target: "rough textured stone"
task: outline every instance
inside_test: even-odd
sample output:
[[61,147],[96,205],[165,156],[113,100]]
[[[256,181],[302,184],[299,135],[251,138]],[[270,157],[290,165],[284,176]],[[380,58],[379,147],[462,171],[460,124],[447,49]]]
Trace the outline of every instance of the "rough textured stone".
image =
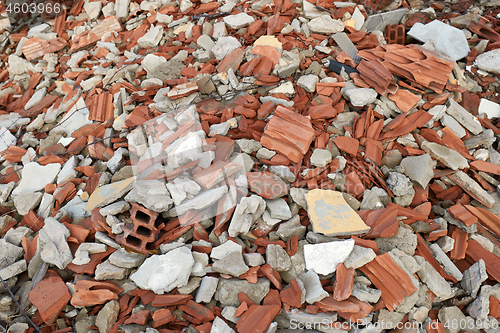
[[475,298],[478,293],[480,286],[482,282],[488,279],[488,277],[484,260],[480,259],[479,261],[474,264],[468,269],[464,271],[463,278],[461,282],[462,288],[474,298]]
[[352,89],[346,90],[345,94],[349,99],[350,100],[352,105],[355,106],[361,107],[375,102],[376,99],[378,94],[377,93],[374,89],[368,88],[355,88],[357,89]]
[[434,174],[434,170],[436,163],[429,154],[425,154],[418,156],[410,156],[406,157],[401,161],[400,165],[404,170],[404,174],[410,178],[413,181],[419,184],[422,188],[426,188],[429,182],[432,178]]
[[306,302],[310,304],[314,304],[316,302],[320,301],[324,298],[330,295],[324,290],[322,286],[318,275],[314,271],[310,270],[304,273],[297,277],[303,284],[306,291]]
[[237,277],[247,272],[249,268],[245,263],[241,252],[230,252],[225,256],[213,263],[212,268],[217,272],[227,274]]
[[466,159],[461,155],[457,152],[449,148],[436,143],[432,142],[425,141],[421,146],[422,149],[432,157],[437,160],[441,162],[446,166],[454,170],[468,168],[469,166]]
[[312,270],[318,274],[325,275],[335,272],[336,266],[340,263],[345,261],[354,248],[354,240],[350,239],[342,241],[337,241],[318,244],[308,244],[304,246],[304,256],[307,270]]
[[417,274],[423,283],[425,283],[431,291],[439,297],[443,299],[447,299],[452,298],[454,294],[450,286],[446,280],[423,258],[419,256],[415,256],[415,259],[421,268],[417,272]]
[[163,255],[154,255],[145,260],[136,272],[130,276],[131,280],[137,284],[137,286],[143,289],[151,290],[158,294],[171,291],[173,288],[187,285],[191,271],[194,264],[194,260],[190,250],[186,247],[181,247],[168,252]]
[[266,249],[266,261],[276,272],[286,271],[290,269],[292,264],[290,258],[284,249],[279,245],[269,244]]
[[241,303],[237,296],[241,292],[245,293],[251,300],[259,304],[266,295],[268,294],[270,286],[270,281],[266,278],[259,278],[256,284],[251,284],[246,280],[242,280],[234,278],[232,279],[224,280],[220,280],[217,291],[215,295],[215,299],[220,302],[223,307],[228,306],[233,306],[238,307]]
[[495,49],[481,54],[476,57],[476,63],[478,67],[482,70],[493,73],[498,74],[500,74],[500,51],[499,49]]
[[113,300],[108,302],[107,302],[97,315],[96,319],[95,324],[98,328],[100,333],[105,333],[109,332],[116,322],[120,311],[120,306],[118,301]]

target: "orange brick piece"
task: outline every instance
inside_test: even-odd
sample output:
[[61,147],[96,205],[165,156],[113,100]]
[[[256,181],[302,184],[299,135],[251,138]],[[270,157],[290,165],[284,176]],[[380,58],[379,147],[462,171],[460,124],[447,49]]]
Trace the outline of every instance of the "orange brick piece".
[[347,269],[343,263],[339,263],[336,268],[336,278],[333,286],[334,288],[334,298],[338,301],[342,301],[348,299],[351,295],[353,287],[354,278],[355,270],[352,268]]
[[261,138],[260,143],[267,148],[278,152],[296,163],[302,158],[308,150],[311,143],[314,137],[314,131],[310,119],[298,113],[289,110],[281,106],[277,106],[273,116],[269,122]]
[[131,217],[134,222],[133,224],[127,224],[122,228],[124,232],[116,238],[117,242],[122,245],[130,248],[142,254],[150,254],[147,246],[155,241],[158,233],[158,226],[156,222],[158,214],[143,207],[137,204],[132,203]]
[[38,283],[29,293],[29,300],[38,310],[43,321],[47,324],[53,324],[56,320],[59,314],[71,299],[71,295],[68,288],[62,279],[58,276],[51,276]]
[[448,211],[453,218],[463,223],[467,226],[470,226],[478,222],[478,218],[469,212],[465,207],[460,204],[457,204],[447,209],[449,210]]
[[387,308],[392,311],[405,300],[405,298],[415,292],[416,288],[411,281],[410,278],[392,259],[387,252],[382,255],[377,256],[374,260],[359,268],[370,279],[377,289],[382,290],[381,298],[384,302]]

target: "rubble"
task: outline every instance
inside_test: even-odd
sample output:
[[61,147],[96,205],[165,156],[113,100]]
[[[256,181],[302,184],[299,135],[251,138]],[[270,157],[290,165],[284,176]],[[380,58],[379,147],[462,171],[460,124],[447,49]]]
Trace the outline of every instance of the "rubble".
[[[318,327],[323,332],[380,333],[375,324],[388,323],[385,331],[459,332],[450,322],[475,321],[469,332],[495,331],[484,323],[499,319],[499,195],[500,181],[498,71],[496,55],[499,41],[497,1],[421,3],[417,1],[318,2],[300,1],[151,1],[119,0],[109,3],[82,1],[60,3],[62,11],[31,16],[0,7],[0,230],[0,332],[270,332],[313,330],[327,320],[336,327]],[[400,330],[396,323],[413,324]]]

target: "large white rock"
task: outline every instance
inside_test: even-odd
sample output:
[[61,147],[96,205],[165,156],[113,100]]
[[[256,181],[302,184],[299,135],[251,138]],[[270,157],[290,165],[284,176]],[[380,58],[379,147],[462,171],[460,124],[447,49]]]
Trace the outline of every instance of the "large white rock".
[[238,48],[242,46],[240,42],[234,37],[230,36],[226,37],[219,37],[216,44],[215,45],[211,50],[217,60],[221,60],[231,52],[235,49]]
[[38,245],[37,252],[40,253],[42,261],[56,266],[60,269],[64,269],[73,259],[71,251],[67,242],[67,238],[70,236],[70,232],[65,225],[59,222],[53,218],[49,217],[45,221],[44,227],[39,231]]
[[26,193],[35,192],[44,189],[45,186],[53,182],[61,169],[61,165],[58,163],[52,163],[42,166],[35,162],[30,162],[24,166],[20,183],[18,187],[13,190],[12,195],[17,195],[22,193]]
[[150,47],[154,47],[158,45],[163,35],[163,27],[159,25],[157,25],[157,26],[150,29],[145,35],[138,39],[138,45],[143,48]]
[[316,244],[308,244],[304,246],[304,256],[307,270],[312,270],[318,274],[327,275],[336,271],[336,265],[345,261],[353,250],[355,242],[351,238],[343,241],[338,241]]
[[154,255],[146,260],[135,273],[130,276],[131,280],[140,288],[153,291],[157,294],[162,294],[170,291],[175,288],[187,285],[192,268],[194,264],[194,259],[191,252],[187,247],[184,246],[170,251],[163,255]]
[[414,24],[408,33],[408,35],[424,43],[430,40],[432,41],[436,50],[446,55],[454,60],[458,60],[467,56],[470,50],[466,37],[463,31],[452,26],[444,23],[438,20],[435,20],[427,24],[423,24],[418,22]]
[[354,89],[350,89],[345,92],[345,93],[350,100],[352,105],[354,106],[361,107],[375,102],[377,97],[377,93],[374,89],[368,88],[356,88]]
[[475,64],[482,70],[493,73],[500,74],[500,49],[497,49],[486,52],[482,53],[482,54],[477,56],[476,59]]
[[316,33],[328,35],[337,33],[343,31],[345,27],[344,23],[340,20],[335,20],[329,15],[324,15],[319,17],[312,19],[307,25],[310,31]]
[[225,16],[223,19],[226,25],[227,25],[233,29],[239,29],[245,27],[249,25],[253,22],[255,21],[253,17],[243,12],[238,14],[234,15]]
[[0,130],[0,152],[6,150],[9,146],[14,145],[15,145],[17,141],[16,137],[12,134],[10,132],[7,128],[3,127]]

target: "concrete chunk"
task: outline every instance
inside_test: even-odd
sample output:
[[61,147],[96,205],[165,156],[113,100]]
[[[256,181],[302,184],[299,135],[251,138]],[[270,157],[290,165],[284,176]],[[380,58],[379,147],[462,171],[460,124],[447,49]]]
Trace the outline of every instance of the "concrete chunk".
[[307,270],[312,270],[318,274],[327,275],[335,272],[336,266],[340,263],[345,261],[354,248],[354,240],[348,238],[347,240],[330,242],[317,244],[308,244],[304,246],[304,256]]
[[208,303],[210,302],[217,289],[219,279],[215,277],[205,276],[202,280],[199,288],[198,289],[195,299],[197,303],[202,303],[200,302]]
[[478,292],[482,282],[489,278],[488,277],[484,260],[480,259],[479,261],[474,264],[468,269],[464,271],[463,278],[461,282],[462,288],[474,298],[475,298]]
[[225,256],[221,259],[216,261],[211,267],[217,272],[231,275],[237,277],[245,273],[249,270],[245,263],[241,252],[230,252]]
[[427,262],[424,258],[419,256],[414,256],[415,259],[421,268],[417,272],[417,274],[420,278],[422,282],[426,284],[431,291],[439,297],[443,299],[448,299],[454,296],[454,294],[450,286],[446,280],[433,268],[431,264]]
[[303,284],[306,290],[306,302],[310,304],[314,304],[316,302],[320,301],[324,298],[329,296],[328,292],[325,291],[322,286],[318,275],[314,271],[310,270],[304,273],[297,277]]
[[475,135],[477,135],[482,132],[483,128],[478,120],[464,108],[454,100],[450,99],[447,103],[447,108],[446,112],[454,118],[464,127],[468,130]]
[[354,268],[356,269],[372,261],[376,256],[375,252],[370,248],[362,247],[355,244],[352,251],[344,263],[345,268]]
[[290,258],[284,249],[280,245],[268,244],[266,251],[266,261],[276,272],[286,271],[290,269],[292,264]]
[[466,159],[456,151],[449,148],[433,142],[425,141],[421,146],[422,149],[432,157],[437,160],[441,162],[446,166],[454,170],[468,168],[469,166]]

